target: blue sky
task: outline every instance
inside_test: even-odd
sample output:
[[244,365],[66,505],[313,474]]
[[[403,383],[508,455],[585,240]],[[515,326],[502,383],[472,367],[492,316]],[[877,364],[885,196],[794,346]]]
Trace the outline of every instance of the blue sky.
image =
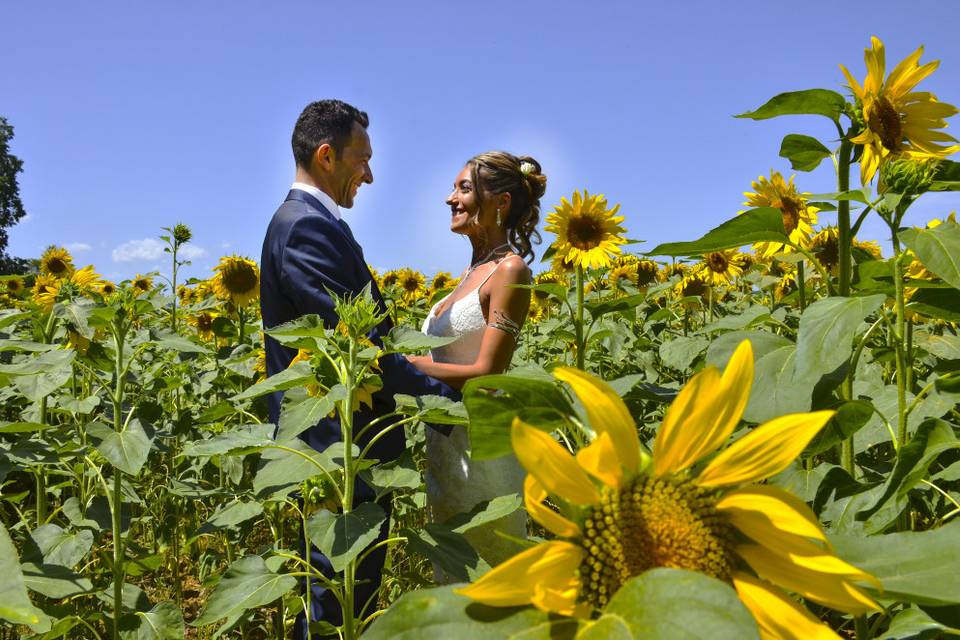
[[[942,59],[941,69],[921,86],[948,102],[960,104],[960,40],[956,36],[960,5],[953,1],[661,2],[254,2],[91,3],[8,3],[3,10],[7,63],[0,77],[0,111],[17,129],[12,149],[25,163],[19,186],[29,218],[11,230],[10,252],[34,258],[50,242],[72,247],[78,264],[93,263],[105,276],[120,278],[168,265],[154,241],[161,227],[184,221],[194,229],[192,276],[206,277],[220,255],[235,252],[258,259],[264,231],[294,176],[289,140],[294,121],[306,102],[327,96],[345,99],[370,113],[375,183],[360,190],[356,206],[345,214],[372,265],[382,269],[408,264],[426,271],[463,269],[470,257],[467,243],[448,231],[449,211],[443,201],[464,160],[489,148],[537,156],[548,176],[543,218],[561,197],[584,187],[622,205],[630,237],[657,242],[693,239],[737,212],[752,179],[773,169],[793,173],[777,152],[785,133],[816,135],[829,144],[837,135],[828,120],[810,115],[757,122],[731,118],[782,91],[820,87],[841,90],[840,62],[863,78],[863,50],[875,34],[886,42],[888,63],[894,63],[924,43],[924,60]],[[960,207],[959,194],[934,194],[916,205],[906,222],[916,225]],[[834,191],[830,163],[796,178],[802,191]],[[860,236],[884,240],[885,228],[874,219]]]

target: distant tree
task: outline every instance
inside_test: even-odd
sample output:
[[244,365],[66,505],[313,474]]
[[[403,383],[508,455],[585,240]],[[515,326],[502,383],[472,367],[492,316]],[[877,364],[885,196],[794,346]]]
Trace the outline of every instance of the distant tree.
[[7,252],[8,238],[7,228],[14,226],[26,214],[19,196],[19,188],[16,175],[22,171],[23,162],[9,151],[9,141],[14,137],[14,129],[4,117],[0,116],[0,275],[23,272],[29,267],[29,261],[9,256]]

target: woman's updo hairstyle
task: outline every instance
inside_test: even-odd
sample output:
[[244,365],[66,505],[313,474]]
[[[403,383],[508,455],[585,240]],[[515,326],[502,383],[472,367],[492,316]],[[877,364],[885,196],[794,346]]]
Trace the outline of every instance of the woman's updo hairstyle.
[[540,199],[545,193],[547,178],[541,172],[541,165],[531,156],[518,156],[502,151],[491,151],[476,156],[467,162],[473,183],[481,198],[506,193],[511,195],[510,209],[502,219],[509,243],[514,250],[529,263],[534,257],[532,245],[541,243],[541,237],[536,228],[539,222]]

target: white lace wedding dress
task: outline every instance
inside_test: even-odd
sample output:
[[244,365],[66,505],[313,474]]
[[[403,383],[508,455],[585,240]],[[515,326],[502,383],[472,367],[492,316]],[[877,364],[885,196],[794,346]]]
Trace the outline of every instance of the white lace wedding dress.
[[[471,460],[469,453],[469,444],[466,427],[454,427],[448,437],[432,429],[426,431],[427,460],[426,481],[427,503],[434,521],[441,522],[458,513],[467,512],[480,502],[508,494],[522,494],[525,473],[514,455],[510,455],[491,460]],[[442,363],[471,364],[476,361],[487,322],[483,315],[479,291],[496,267],[478,286],[437,315],[436,310],[452,293],[433,306],[423,324],[422,332],[429,335],[458,338],[453,343],[431,350],[433,361]],[[517,538],[526,538],[526,513],[521,509],[503,518],[468,531],[464,534],[481,557],[493,567],[521,550],[516,544],[496,534],[498,530]]]

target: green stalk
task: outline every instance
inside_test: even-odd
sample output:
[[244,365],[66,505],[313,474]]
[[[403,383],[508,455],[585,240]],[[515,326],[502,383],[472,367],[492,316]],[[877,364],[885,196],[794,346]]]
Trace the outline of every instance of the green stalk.
[[[120,620],[122,609],[122,589],[124,578],[123,547],[121,515],[122,505],[122,472],[114,467],[114,495],[110,505],[112,514],[113,560],[113,582],[114,592],[113,615],[113,640],[120,640]],[[115,431],[119,433],[123,430],[122,412],[123,392],[123,348],[125,337],[125,332],[121,324],[123,320],[115,320],[114,326],[115,358],[115,370],[116,380],[113,398],[113,418]]]
[[238,307],[237,312],[238,312],[239,334],[239,343],[240,345],[244,344],[245,335],[244,330],[245,332],[245,320],[243,311],[242,307]]
[[[342,508],[345,518],[352,510],[355,476],[352,451],[353,441],[353,404],[355,393],[356,375],[356,340],[350,339],[346,376],[347,397],[343,401],[341,413],[341,428],[344,445],[344,487]],[[343,630],[345,640],[356,640],[359,630],[355,627],[354,610],[356,559],[347,564],[344,575]]]
[[175,240],[174,240],[172,248],[172,255],[173,259],[172,270],[172,286],[173,302],[171,320],[171,325],[173,332],[177,331],[177,277],[177,251],[179,243]]
[[[36,471],[36,521],[38,527],[44,524],[47,516],[46,475],[44,467],[41,464]],[[54,329],[56,325],[56,316],[52,307],[42,334],[44,344],[50,344],[52,340]],[[40,424],[47,424],[47,417],[48,409],[47,398],[45,397],[40,400],[39,415],[39,420]]]
[[585,354],[585,348],[583,331],[584,319],[584,278],[583,267],[578,264],[576,268],[577,305],[575,322],[576,348],[576,368],[584,370]]
[[797,263],[797,278],[799,301],[801,314],[805,309],[806,305],[805,284],[805,272],[803,260],[802,260]]
[[906,360],[904,340],[906,334],[905,319],[905,301],[904,286],[900,268],[900,261],[902,256],[900,244],[895,225],[891,225],[893,250],[895,254],[894,264],[894,275],[896,315],[895,321],[894,342],[896,361],[896,376],[898,391],[898,416],[897,449],[903,448],[907,441],[907,404],[906,400],[907,382],[907,368],[909,364]]
[[[851,280],[851,252],[852,240],[850,220],[850,200],[842,200],[838,202],[839,288],[839,296],[849,296]],[[838,169],[838,190],[842,193],[849,190],[849,173],[852,147],[852,143],[844,136],[839,150]]]

